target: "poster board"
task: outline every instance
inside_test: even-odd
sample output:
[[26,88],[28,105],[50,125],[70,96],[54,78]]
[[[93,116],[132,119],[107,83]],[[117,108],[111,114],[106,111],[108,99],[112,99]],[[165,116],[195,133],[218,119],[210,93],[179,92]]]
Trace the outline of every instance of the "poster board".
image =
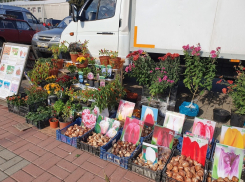
[[30,45],[19,44],[11,43],[4,43],[2,48],[0,62],[0,99],[6,99],[6,97],[11,96],[18,93],[19,89],[21,83],[24,70],[28,56],[30,49]]

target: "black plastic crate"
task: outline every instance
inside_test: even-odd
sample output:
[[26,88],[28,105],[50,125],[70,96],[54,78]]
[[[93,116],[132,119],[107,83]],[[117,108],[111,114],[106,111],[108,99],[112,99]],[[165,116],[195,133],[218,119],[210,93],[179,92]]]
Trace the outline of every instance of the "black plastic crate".
[[[97,156],[100,156],[101,148],[102,147],[95,147],[90,145],[86,143],[88,140],[89,136],[92,136],[93,132],[95,132],[95,129],[93,129],[91,130],[81,137],[79,138],[77,138],[77,148],[88,152],[93,154]],[[119,134],[120,136],[120,130],[118,130],[117,134],[106,144],[104,146],[113,141],[115,137],[116,138]]]
[[28,112],[28,108],[25,106],[20,106],[19,109],[19,115],[23,117],[25,117]]
[[26,119],[26,123],[30,124],[38,128],[38,129],[42,129],[48,126],[49,126],[49,118],[44,119],[46,120],[40,121],[32,121],[28,119]]
[[[167,165],[165,165],[165,167],[163,171],[162,172],[162,181],[167,182],[180,182],[170,177],[168,177],[166,173],[167,169]],[[180,154],[179,150],[175,149],[176,150],[173,150],[172,154],[168,161],[168,163],[171,161],[172,157],[177,156],[181,155]],[[206,161],[206,163],[204,167],[204,174],[202,182],[206,182],[207,172],[208,165]]]
[[45,107],[45,106],[49,105],[47,103],[47,99],[43,99],[45,100],[36,103],[30,104],[32,105],[27,105],[28,112],[37,112],[37,109],[41,106]]

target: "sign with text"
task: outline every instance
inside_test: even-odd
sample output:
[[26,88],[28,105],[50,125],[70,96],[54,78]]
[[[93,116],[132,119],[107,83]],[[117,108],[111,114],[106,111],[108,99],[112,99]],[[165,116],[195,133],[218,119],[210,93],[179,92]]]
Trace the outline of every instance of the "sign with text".
[[30,49],[30,45],[26,45],[11,43],[4,43],[2,50],[0,62],[0,98],[2,99],[6,99],[6,97],[11,96],[18,93],[19,88],[21,83],[23,73],[28,56]]

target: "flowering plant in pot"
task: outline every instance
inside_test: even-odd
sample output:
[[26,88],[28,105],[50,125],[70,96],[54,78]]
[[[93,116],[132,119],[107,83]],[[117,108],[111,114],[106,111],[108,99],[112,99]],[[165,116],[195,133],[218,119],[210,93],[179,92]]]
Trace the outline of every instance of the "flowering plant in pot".
[[137,50],[139,51],[134,51],[134,52],[127,55],[127,58],[129,58],[131,62],[131,64],[125,68],[125,75],[127,75],[131,77],[135,77],[137,82],[139,83],[139,85],[146,87],[150,86],[152,79],[151,81],[152,75],[151,70],[154,70],[155,66],[155,63],[147,53],[142,50]]
[[54,116],[57,117],[61,116],[62,114],[63,109],[65,105],[62,100],[59,100],[56,102],[55,103],[53,106],[53,110],[55,111]]
[[34,85],[30,87],[25,89],[25,93],[27,94],[25,103],[29,106],[30,109],[32,109],[36,108],[40,105],[44,104],[46,102],[48,95],[47,91],[44,90],[40,87]]
[[117,69],[119,62],[119,61],[122,59],[118,57],[118,51],[110,51],[110,56],[109,63],[112,67],[113,69]]
[[75,73],[76,69],[77,69],[76,64],[72,63],[68,63],[67,62],[66,67],[71,74]]
[[80,44],[79,47],[81,51],[80,53],[79,51],[79,57],[85,57],[85,58],[89,57],[88,45],[89,41],[87,40],[85,40],[84,43]]
[[32,70],[28,72],[28,75],[32,83],[35,83],[33,84],[37,85],[41,84],[42,81],[46,81],[45,80],[49,75],[50,67],[52,67],[52,64],[49,62],[41,62],[39,59],[35,64],[33,69]]
[[71,58],[72,62],[74,62],[75,64],[77,57],[78,59],[78,43],[76,42],[72,42],[74,43],[70,43],[68,48]]
[[63,50],[64,48],[64,44],[62,47],[59,43],[58,45],[55,44],[51,46],[48,50],[52,52],[53,56],[53,60],[52,58],[53,64],[54,64],[56,65],[58,69],[62,69],[63,68],[63,64],[64,60],[63,59],[59,59],[59,56],[62,51],[65,51]]
[[76,65],[78,69],[79,68],[86,68],[88,65],[88,58],[84,57],[85,56],[82,56],[78,57],[76,61],[79,63],[81,63]]
[[220,47],[217,47],[216,50],[212,50],[209,57],[207,58],[202,58],[200,57],[201,51],[201,47],[199,43],[196,47],[187,45],[183,47],[186,70],[185,69],[184,77],[185,77],[183,81],[185,86],[190,90],[193,95],[192,98],[191,103],[184,102],[180,107],[180,113],[185,114],[189,116],[195,116],[198,114],[199,108],[196,104],[193,104],[195,98],[198,94],[202,95],[206,89],[210,91],[212,87],[212,82],[215,76],[216,70],[216,61],[219,56],[220,52]]
[[7,102],[9,109],[12,108],[13,110],[13,111],[17,112],[19,111],[19,107],[21,106],[25,106],[26,104],[26,102],[25,102],[27,98],[28,97],[22,97],[22,99],[20,95],[14,95],[12,96],[6,97]]
[[48,103],[49,105],[53,105],[58,99],[57,94],[61,89],[60,85],[56,83],[50,83],[46,85],[45,85],[44,89],[46,90],[49,96],[48,97]]
[[56,81],[57,77],[54,75],[48,77],[44,80],[48,83],[54,83]]
[[105,48],[100,50],[99,51],[99,55],[102,55],[98,58],[100,59],[100,64],[103,65],[107,66],[109,64],[110,54],[109,50],[106,50]]
[[217,82],[219,84],[223,84],[227,86],[227,88],[223,88],[222,91],[224,94],[228,94],[232,98],[233,104],[231,115],[231,118],[230,125],[239,127],[243,127],[245,119],[245,96],[244,98],[245,92],[244,88],[245,86],[245,67],[241,65],[241,63],[240,62],[239,66],[235,66],[236,71],[238,75],[234,81],[232,80],[227,80],[222,79]]
[[71,82],[71,81],[73,78],[67,75],[63,75],[65,76],[59,77],[56,81],[56,82],[59,86],[63,88],[70,87],[72,83]]
[[69,123],[70,125],[72,121],[74,116],[75,105],[73,104],[69,101],[67,101],[63,108],[62,113],[62,119],[59,120],[60,125],[60,129],[61,129],[69,125]]

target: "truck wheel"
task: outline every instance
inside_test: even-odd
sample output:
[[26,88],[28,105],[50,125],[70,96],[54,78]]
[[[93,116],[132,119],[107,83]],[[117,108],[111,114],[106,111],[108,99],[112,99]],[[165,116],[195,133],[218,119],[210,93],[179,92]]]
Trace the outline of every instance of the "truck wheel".
[[1,37],[0,39],[0,47],[2,47],[4,42],[4,41]]

